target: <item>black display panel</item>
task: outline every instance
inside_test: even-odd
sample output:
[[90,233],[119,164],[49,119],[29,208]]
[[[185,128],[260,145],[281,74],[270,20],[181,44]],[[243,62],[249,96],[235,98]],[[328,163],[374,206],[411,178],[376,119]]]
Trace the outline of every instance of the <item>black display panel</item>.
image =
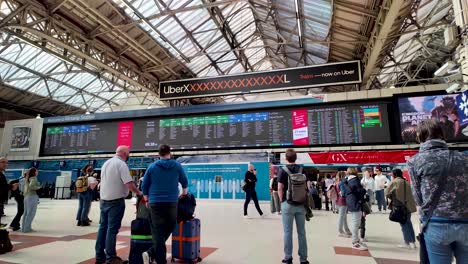
[[90,123],[57,125],[46,125],[41,148],[41,156],[72,154],[99,153],[112,153],[118,145],[130,145],[133,152],[156,151],[161,144],[168,144],[175,150],[248,148],[298,146],[336,145],[345,144],[366,144],[387,143],[391,142],[388,115],[388,104],[383,102],[370,103],[322,104],[291,108],[267,109],[252,111],[231,112],[212,114],[197,114],[169,117],[139,118],[134,120],[112,121],[106,121]]
[[443,95],[438,94],[434,95],[398,97],[398,103],[401,137],[403,142],[416,142],[416,127],[422,120],[432,119],[442,122],[444,133],[448,142],[457,142],[468,141],[468,123],[466,119],[465,111],[468,104],[463,99],[464,94],[445,94]]

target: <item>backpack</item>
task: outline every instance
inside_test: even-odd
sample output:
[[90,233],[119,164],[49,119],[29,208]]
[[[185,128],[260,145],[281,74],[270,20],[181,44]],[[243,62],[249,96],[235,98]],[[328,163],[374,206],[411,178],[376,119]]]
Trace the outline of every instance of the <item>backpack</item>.
[[337,197],[337,193],[335,184],[334,184],[330,186],[327,192],[328,199],[329,198],[333,200],[336,200]]
[[4,229],[0,229],[0,254],[4,254],[13,250],[13,246],[9,237],[9,233],[8,231]]
[[88,187],[88,177],[86,176],[80,176],[82,177],[78,177],[75,184],[77,194],[78,193],[79,193],[87,191]]
[[286,165],[283,169],[288,175],[288,189],[286,195],[287,202],[291,204],[302,204],[306,203],[308,190],[307,187],[307,177],[302,173],[303,169],[301,166],[297,173],[291,173],[289,169],[288,169]]
[[274,191],[278,191],[278,181],[277,177],[274,177],[273,179],[272,186],[272,190]]
[[194,214],[196,205],[196,200],[194,196],[192,194],[188,193],[189,194],[179,197],[177,211],[177,221],[178,223],[184,221],[192,220],[194,218]]

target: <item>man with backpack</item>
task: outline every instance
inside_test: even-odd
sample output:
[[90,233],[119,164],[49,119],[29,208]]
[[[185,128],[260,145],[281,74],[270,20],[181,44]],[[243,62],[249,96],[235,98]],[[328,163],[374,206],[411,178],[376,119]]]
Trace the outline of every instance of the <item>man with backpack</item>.
[[281,263],[293,264],[292,249],[293,251],[292,233],[294,220],[296,221],[299,250],[300,264],[308,264],[307,243],[305,227],[306,215],[306,210],[305,205],[308,198],[307,177],[302,173],[303,167],[295,163],[297,159],[297,155],[294,149],[288,149],[286,152],[286,157],[287,165],[282,168],[278,171],[278,193],[281,204],[282,214],[282,218],[284,233],[284,252],[285,256]]
[[175,227],[177,219],[177,206],[179,194],[178,186],[179,182],[182,186],[182,196],[187,195],[187,191],[188,181],[185,173],[180,163],[172,159],[170,146],[166,145],[160,145],[159,152],[160,159],[150,165],[146,171],[142,184],[142,191],[146,200],[149,201],[151,230],[153,242],[153,247],[148,251],[143,253],[143,260],[145,264],[153,263],[154,261],[158,264],[166,264],[166,248],[165,244]]
[[77,221],[77,226],[89,226],[90,222],[88,217],[91,204],[93,197],[93,190],[96,185],[96,178],[92,177],[93,169],[91,164],[87,164],[82,170],[84,175],[77,178],[75,185],[79,201],[79,206],[76,219]]

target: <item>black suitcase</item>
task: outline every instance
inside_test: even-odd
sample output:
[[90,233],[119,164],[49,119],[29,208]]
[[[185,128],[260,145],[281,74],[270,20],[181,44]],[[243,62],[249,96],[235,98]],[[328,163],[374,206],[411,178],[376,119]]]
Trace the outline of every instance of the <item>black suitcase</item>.
[[152,241],[152,237],[149,216],[149,210],[144,203],[139,199],[137,202],[137,218],[131,222],[131,236],[130,245],[129,264],[143,264],[142,254],[150,249],[153,245]]

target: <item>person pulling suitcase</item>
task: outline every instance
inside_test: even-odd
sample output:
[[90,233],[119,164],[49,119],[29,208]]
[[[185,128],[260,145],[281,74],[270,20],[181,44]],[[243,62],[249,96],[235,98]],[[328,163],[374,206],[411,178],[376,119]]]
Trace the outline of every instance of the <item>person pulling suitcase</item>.
[[171,159],[171,150],[169,145],[160,145],[159,152],[160,159],[149,165],[144,176],[142,184],[142,191],[146,200],[149,202],[151,231],[152,233],[153,246],[147,251],[142,254],[143,262],[147,264],[156,262],[158,264],[167,264],[165,243],[172,233],[177,222],[177,204],[179,196],[178,184],[182,184],[182,196],[187,195],[187,189],[188,181],[185,173],[179,162]]

